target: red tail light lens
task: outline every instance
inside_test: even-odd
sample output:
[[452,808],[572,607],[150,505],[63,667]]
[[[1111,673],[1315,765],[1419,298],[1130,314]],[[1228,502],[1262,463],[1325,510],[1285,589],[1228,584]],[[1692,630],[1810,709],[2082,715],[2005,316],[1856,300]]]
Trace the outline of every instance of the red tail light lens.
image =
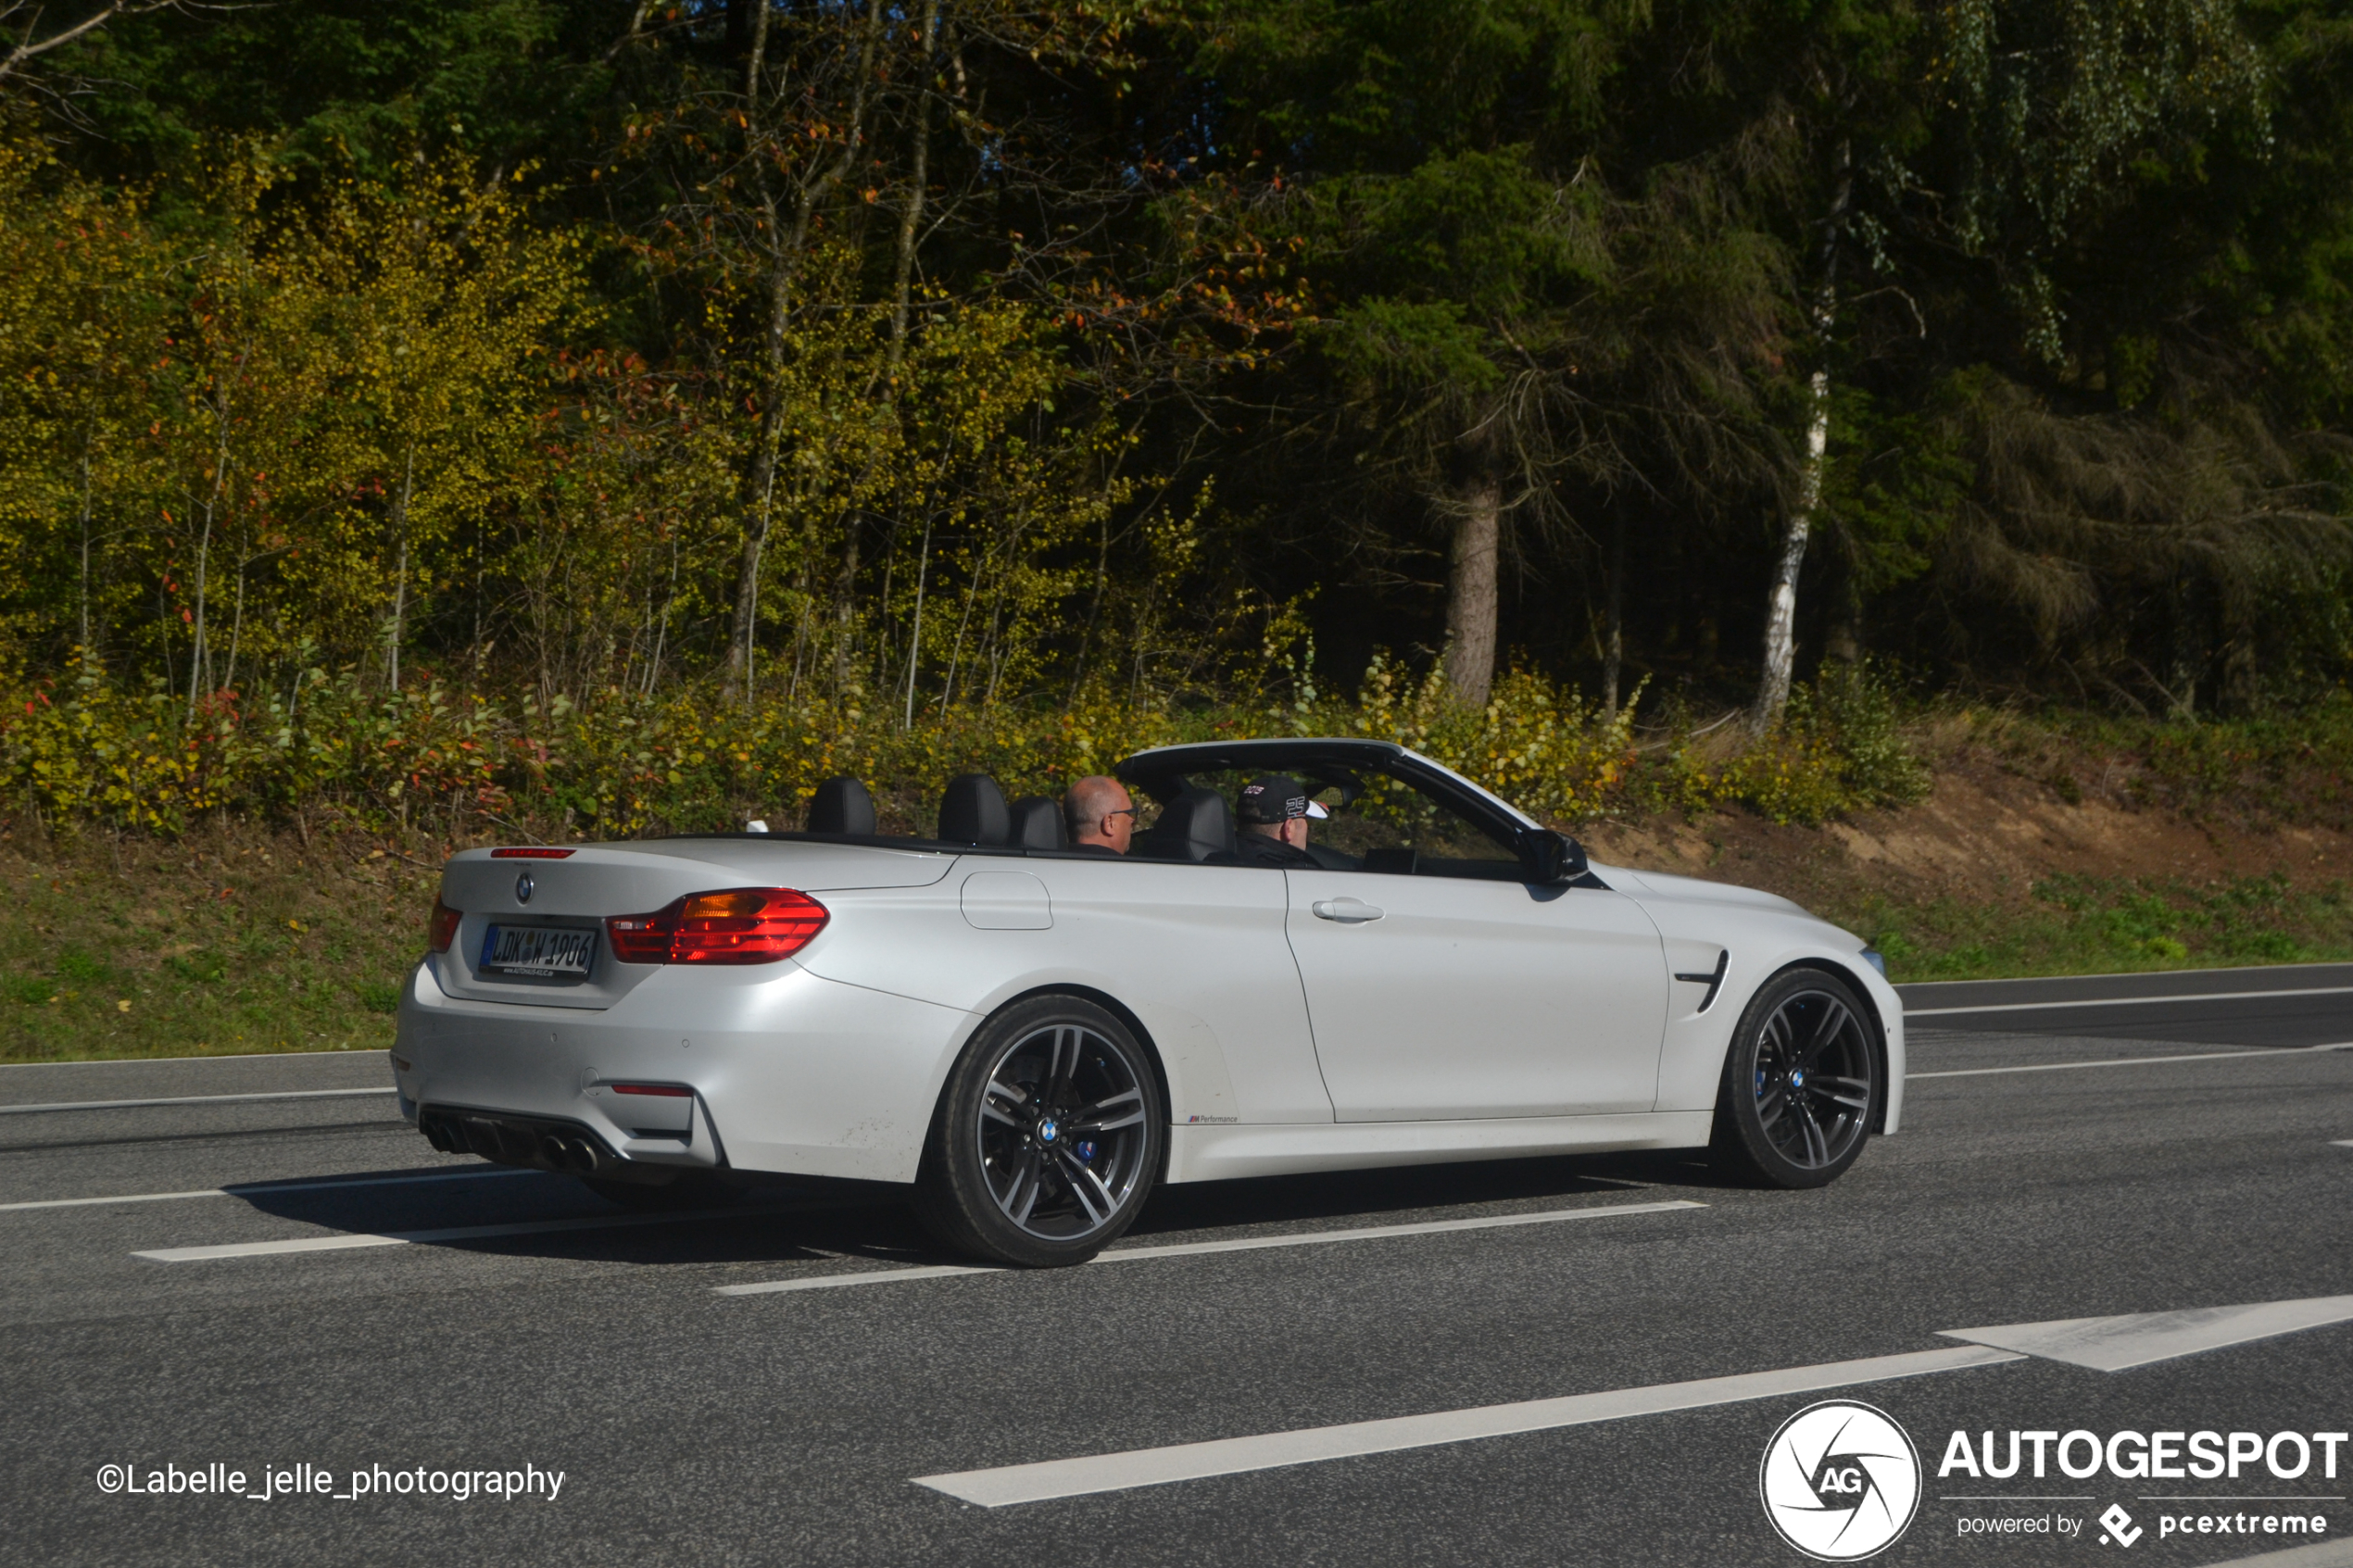
[[491,859],[560,859],[575,854],[575,849],[540,847],[499,847],[491,851]]
[[450,908],[437,897],[429,922],[428,935],[430,951],[439,953],[448,951],[457,933],[462,915],[460,910]]
[[669,961],[671,938],[674,928],[676,912],[683,904],[683,900],[656,914],[609,918],[606,922],[610,944],[617,960],[637,963],[661,963]]
[[789,956],[806,946],[824,926],[830,916],[823,905],[795,889],[753,887],[685,897],[653,914],[608,918],[606,927],[614,956],[623,962],[739,964],[773,962]]

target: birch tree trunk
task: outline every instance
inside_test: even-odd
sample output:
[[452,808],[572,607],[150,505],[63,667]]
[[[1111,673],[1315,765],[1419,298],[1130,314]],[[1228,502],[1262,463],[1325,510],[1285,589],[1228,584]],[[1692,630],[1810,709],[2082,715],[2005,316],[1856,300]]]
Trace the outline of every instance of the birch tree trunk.
[[409,511],[413,490],[414,443],[410,442],[405,461],[403,485],[394,511],[394,526],[398,548],[395,596],[387,646],[387,690],[397,693],[400,682],[400,653],[405,629],[406,591],[409,559]]
[[211,506],[208,506],[198,548],[195,613],[192,623],[191,682],[187,710],[194,716],[208,653],[207,633],[208,553],[213,521]]
[[82,490],[79,510],[80,540],[80,622],[78,652],[85,671],[96,669],[103,662],[94,646],[90,608],[90,578],[93,513],[90,448],[91,436],[86,433],[81,465]]
[[[763,400],[754,455],[747,486],[754,512],[743,545],[723,689],[724,698],[750,696],[761,565],[772,522],[776,460],[782,423],[782,382],[792,282],[792,273],[781,257],[772,264],[766,340],[766,396]],[[767,206],[768,232],[774,244],[775,209],[773,201]]]
[[924,535],[919,565],[918,583],[915,594],[906,680],[906,705],[902,729],[911,729],[915,699],[917,672],[919,665],[931,527],[927,521]]
[[253,558],[249,557],[239,560],[231,646],[225,672],[220,683],[222,689],[233,689],[234,676],[240,648],[246,574]]
[[1813,514],[1818,505],[1829,432],[1830,384],[1827,370],[1817,369],[1810,379],[1811,405],[1798,497],[1789,516],[1769,591],[1765,638],[1763,678],[1749,723],[1753,733],[1761,736],[1778,724],[1785,710],[1793,676],[1794,652],[1793,630],[1798,579],[1807,547]]
[[1793,676],[1797,587],[1815,514],[1820,504],[1830,429],[1831,382],[1825,362],[1837,320],[1836,266],[1839,244],[1852,194],[1852,144],[1842,140],[1837,149],[1831,201],[1822,225],[1818,261],[1818,284],[1812,313],[1818,364],[1809,380],[1808,421],[1797,494],[1788,518],[1768,593],[1762,680],[1749,720],[1751,734],[1761,736],[1779,725],[1785,710]]

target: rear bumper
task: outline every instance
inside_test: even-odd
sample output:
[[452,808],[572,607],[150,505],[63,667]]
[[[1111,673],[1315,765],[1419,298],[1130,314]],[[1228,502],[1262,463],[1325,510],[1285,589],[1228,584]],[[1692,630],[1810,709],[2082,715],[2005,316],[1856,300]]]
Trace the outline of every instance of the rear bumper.
[[673,1181],[683,1169],[719,1169],[728,1163],[703,1117],[699,1141],[685,1135],[645,1148],[651,1140],[623,1137],[618,1149],[610,1135],[585,1123],[459,1107],[422,1107],[416,1118],[421,1131],[441,1152],[472,1153],[504,1164],[651,1185]]
[[[624,1180],[665,1181],[683,1170],[734,1169],[911,1183],[947,1068],[977,1019],[963,1011],[821,979],[790,962],[731,970],[663,971],[640,981],[616,1006],[600,1010],[463,1000],[443,991],[429,960],[412,970],[400,1008],[393,1063],[403,1112],[441,1147],[514,1163]],[[631,1086],[686,1090],[684,1094],[630,1094]]]

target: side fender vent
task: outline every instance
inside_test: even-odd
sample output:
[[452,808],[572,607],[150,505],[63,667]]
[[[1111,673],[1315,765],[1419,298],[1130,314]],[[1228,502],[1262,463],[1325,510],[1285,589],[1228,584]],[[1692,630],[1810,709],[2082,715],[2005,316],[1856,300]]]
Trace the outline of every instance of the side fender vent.
[[1704,1014],[1711,1008],[1720,990],[1729,964],[1729,949],[1719,949],[1719,955],[1712,972],[1679,972],[1674,975],[1676,982],[1703,985],[1707,988],[1695,1012]]

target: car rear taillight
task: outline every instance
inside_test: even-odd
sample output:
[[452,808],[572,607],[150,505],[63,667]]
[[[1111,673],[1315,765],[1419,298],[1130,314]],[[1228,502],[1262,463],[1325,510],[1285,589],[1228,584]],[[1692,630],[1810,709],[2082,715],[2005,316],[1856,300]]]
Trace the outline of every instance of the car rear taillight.
[[462,917],[461,911],[449,907],[437,897],[429,922],[429,948],[433,953],[448,952]]
[[690,895],[652,914],[608,918],[606,927],[614,956],[623,962],[743,964],[775,961],[800,950],[824,928],[830,916],[823,905],[799,891],[784,888],[749,888]]

